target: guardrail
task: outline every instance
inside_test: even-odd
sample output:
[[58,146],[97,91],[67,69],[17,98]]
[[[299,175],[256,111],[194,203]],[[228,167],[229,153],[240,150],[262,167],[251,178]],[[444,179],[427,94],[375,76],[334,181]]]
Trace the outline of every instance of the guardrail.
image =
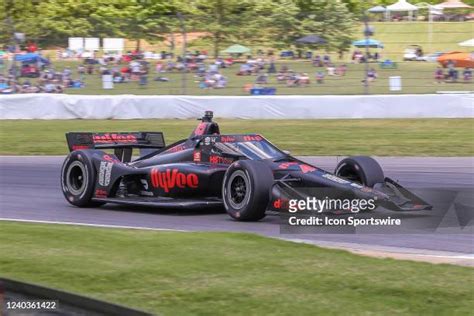
[[186,119],[200,117],[205,110],[213,110],[217,118],[264,119],[349,119],[382,118],[474,118],[474,94],[455,94],[405,95],[362,95],[340,96],[157,96],[111,95],[104,96],[88,95],[34,94],[36,95],[16,95],[0,96],[0,119],[166,119],[175,118]]

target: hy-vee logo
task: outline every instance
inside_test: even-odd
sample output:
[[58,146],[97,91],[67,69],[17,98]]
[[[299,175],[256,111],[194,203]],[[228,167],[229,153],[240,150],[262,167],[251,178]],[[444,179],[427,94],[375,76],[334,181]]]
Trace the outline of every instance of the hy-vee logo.
[[181,172],[176,169],[167,169],[164,171],[160,171],[159,169],[153,168],[151,171],[151,183],[154,188],[160,188],[167,192],[171,189],[176,187],[181,188],[193,188],[193,189],[198,187],[199,180],[197,175],[193,173],[186,174]]
[[97,134],[93,136],[93,139],[94,143],[109,143],[113,142],[130,143],[136,143],[137,139],[134,135],[130,134],[119,134],[111,133],[113,134],[106,133],[104,134]]

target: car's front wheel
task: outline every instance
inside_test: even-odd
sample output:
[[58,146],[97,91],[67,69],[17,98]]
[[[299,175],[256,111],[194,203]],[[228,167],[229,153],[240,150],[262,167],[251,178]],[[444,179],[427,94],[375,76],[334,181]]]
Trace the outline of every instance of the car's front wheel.
[[366,156],[353,156],[344,159],[338,164],[334,173],[338,176],[344,178],[348,180],[362,184],[366,186],[371,187],[378,183],[384,183],[385,179],[384,173],[381,167],[378,162],[374,159],[370,157]]
[[269,166],[263,162],[248,160],[242,160],[233,163],[228,169],[224,177],[222,190],[223,200],[227,213],[234,219],[240,221],[257,221],[265,217],[265,213],[270,199],[270,193],[273,182],[273,174]]

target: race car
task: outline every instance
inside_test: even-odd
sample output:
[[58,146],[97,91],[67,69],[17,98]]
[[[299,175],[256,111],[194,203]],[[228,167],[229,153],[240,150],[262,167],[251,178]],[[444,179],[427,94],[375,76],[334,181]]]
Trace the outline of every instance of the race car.
[[[61,187],[67,202],[79,207],[96,207],[108,203],[114,203],[162,208],[204,209],[214,207],[224,209],[234,219],[240,221],[257,221],[265,217],[267,211],[288,211],[287,200],[307,198],[311,193],[306,188],[329,189],[338,195],[352,199],[374,199],[378,205],[396,211],[411,211],[432,209],[429,204],[390,178],[385,177],[381,167],[373,158],[364,156],[349,157],[339,162],[334,173],[329,172],[300,160],[279,149],[259,134],[239,134],[225,135],[220,133],[219,125],[213,121],[213,112],[207,111],[189,137],[166,146],[162,132],[122,132],[112,133],[70,132],[66,136],[70,153],[64,161],[61,172]],[[140,149],[139,157],[134,159],[133,149]]]

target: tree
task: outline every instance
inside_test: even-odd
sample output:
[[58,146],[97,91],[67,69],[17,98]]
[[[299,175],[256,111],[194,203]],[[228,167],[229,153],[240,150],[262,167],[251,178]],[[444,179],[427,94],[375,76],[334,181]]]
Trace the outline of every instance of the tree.
[[13,32],[25,33],[27,38],[35,40],[41,37],[42,33],[38,26],[39,20],[38,15],[38,11],[40,0],[0,0],[0,43],[5,44],[13,44]]
[[190,2],[191,8],[191,14],[187,20],[191,19],[193,27],[203,31],[207,34],[203,38],[211,40],[213,47],[214,57],[218,57],[222,44],[246,39],[249,34],[255,35],[258,26],[255,22],[258,18],[256,9],[257,5],[257,0],[195,0]]
[[298,17],[301,21],[301,35],[316,34],[327,40],[325,47],[329,51],[335,50],[340,51],[345,51],[349,46],[351,41],[354,22],[355,22],[354,16],[348,9],[344,3],[338,1],[318,0],[296,0],[296,4],[299,9]]

